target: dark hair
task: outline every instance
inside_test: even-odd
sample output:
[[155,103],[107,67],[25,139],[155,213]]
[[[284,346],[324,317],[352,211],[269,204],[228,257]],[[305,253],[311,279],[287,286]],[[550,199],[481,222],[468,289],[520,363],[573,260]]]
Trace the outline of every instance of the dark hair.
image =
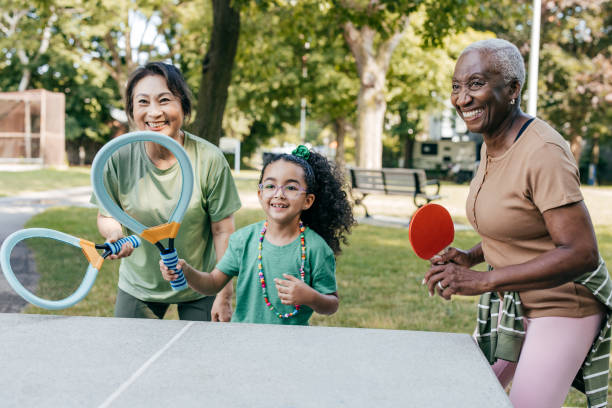
[[261,183],[266,167],[271,163],[281,160],[299,165],[303,170],[307,188],[307,192],[315,195],[314,203],[309,209],[302,212],[301,219],[305,225],[317,232],[337,255],[341,252],[340,243],[347,244],[347,236],[355,223],[350,202],[344,189],[344,172],[326,159],[323,155],[310,150],[310,155],[307,160],[292,154],[278,154],[268,157],[264,164],[260,176],[259,183]]
[[147,76],[159,75],[165,78],[169,90],[180,99],[182,109],[184,117],[189,117],[191,113],[191,92],[184,78],[179,69],[172,65],[161,62],[150,62],[143,66],[139,67],[132,72],[127,83],[125,99],[126,112],[129,118],[133,120],[133,100],[132,102],[134,88],[141,79]]

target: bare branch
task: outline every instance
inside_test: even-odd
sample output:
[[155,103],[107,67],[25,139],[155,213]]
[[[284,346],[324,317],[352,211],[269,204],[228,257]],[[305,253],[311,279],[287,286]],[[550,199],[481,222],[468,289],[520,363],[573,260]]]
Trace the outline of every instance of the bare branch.
[[53,14],[49,18],[44,28],[41,43],[37,52],[33,58],[36,59],[47,51],[50,44],[51,32],[52,27],[58,19],[58,16],[54,9],[55,8],[51,8]]
[[110,31],[105,34],[104,39],[107,46],[111,54],[114,65],[110,64],[112,69],[111,72],[120,70],[121,62],[120,57],[115,43],[114,42]]
[[400,41],[409,26],[409,18],[404,15],[402,23],[399,29],[389,38],[385,42],[381,44],[376,56],[376,60],[378,64],[381,68],[386,73],[389,67],[390,61],[393,53]]
[[17,55],[19,59],[21,64],[26,65],[28,64],[30,60],[27,54],[23,48],[18,48],[17,51]]
[[126,65],[129,67],[132,61],[133,54],[133,50],[131,42],[131,27],[128,22],[126,26],[126,30],[124,34],[125,36],[125,43],[126,61]]
[[139,54],[143,44],[145,35],[152,17],[146,19],[144,28],[141,35],[139,42],[136,46],[136,52]]
[[17,10],[19,11],[14,11],[12,16],[7,12],[3,13],[3,18],[7,21],[8,25],[7,31],[7,36],[13,35],[15,32],[18,24],[21,19],[27,14],[28,10]]
[[24,68],[20,82],[18,87],[18,91],[22,91],[26,90],[29,85],[31,77],[31,72],[29,68]]
[[10,35],[9,28],[6,26],[0,21],[0,31],[2,31],[8,38]]
[[350,21],[343,24],[343,35],[355,59],[358,75],[361,76],[363,71],[363,66],[365,62],[366,56],[365,52],[363,48],[363,40],[360,32]]

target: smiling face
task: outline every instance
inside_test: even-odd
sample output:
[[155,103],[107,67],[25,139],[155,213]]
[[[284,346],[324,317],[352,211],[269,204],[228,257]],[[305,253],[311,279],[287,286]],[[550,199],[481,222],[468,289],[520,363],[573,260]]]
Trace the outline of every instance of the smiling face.
[[264,185],[286,186],[285,189],[298,190],[298,194],[292,194],[293,198],[289,197],[283,192],[284,188],[280,188],[265,190],[258,190],[258,196],[260,204],[266,215],[269,222],[284,225],[290,223],[297,223],[300,217],[301,213],[311,207],[314,201],[314,195],[306,193],[307,187],[305,180],[303,169],[297,164],[282,160],[278,160],[267,165],[263,174],[261,182]]
[[169,89],[164,77],[159,75],[148,75],[139,80],[134,87],[132,98],[133,106],[133,110],[132,114],[135,125],[140,130],[147,130],[162,133],[175,139],[179,139],[180,129],[183,123],[184,115],[182,110],[180,98],[172,93]]
[[465,122],[467,127],[471,132],[484,134],[485,136],[490,135],[496,131],[504,121],[509,119],[514,106],[509,102],[518,97],[519,90],[516,82],[506,84],[501,73],[491,71],[489,60],[487,55],[476,50],[472,50],[462,55],[456,65],[452,82],[451,102],[460,116]]

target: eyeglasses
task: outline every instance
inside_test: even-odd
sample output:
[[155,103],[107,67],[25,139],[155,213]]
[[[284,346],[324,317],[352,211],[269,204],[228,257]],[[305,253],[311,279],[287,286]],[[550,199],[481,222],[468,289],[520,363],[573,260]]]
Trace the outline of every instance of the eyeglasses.
[[306,193],[306,189],[298,185],[294,184],[282,185],[278,185],[271,183],[264,183],[258,185],[259,189],[264,197],[268,198],[274,196],[280,188],[285,197],[289,199],[295,199],[299,197],[301,193]]

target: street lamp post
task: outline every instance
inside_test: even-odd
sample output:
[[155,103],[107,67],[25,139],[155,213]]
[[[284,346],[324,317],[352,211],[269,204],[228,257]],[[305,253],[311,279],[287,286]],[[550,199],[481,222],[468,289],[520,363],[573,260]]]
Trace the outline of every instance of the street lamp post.
[[532,25],[531,46],[529,64],[528,96],[527,113],[535,118],[537,110],[538,76],[540,31],[541,9],[541,0],[533,0],[533,10]]
[[[300,129],[299,133],[302,144],[305,143],[306,133],[306,99],[303,95],[301,99],[300,124]],[[306,66],[307,58],[307,54],[303,54],[301,59],[302,63],[302,78],[307,79],[307,64]],[[309,50],[310,44],[307,40],[304,45],[305,50]]]

